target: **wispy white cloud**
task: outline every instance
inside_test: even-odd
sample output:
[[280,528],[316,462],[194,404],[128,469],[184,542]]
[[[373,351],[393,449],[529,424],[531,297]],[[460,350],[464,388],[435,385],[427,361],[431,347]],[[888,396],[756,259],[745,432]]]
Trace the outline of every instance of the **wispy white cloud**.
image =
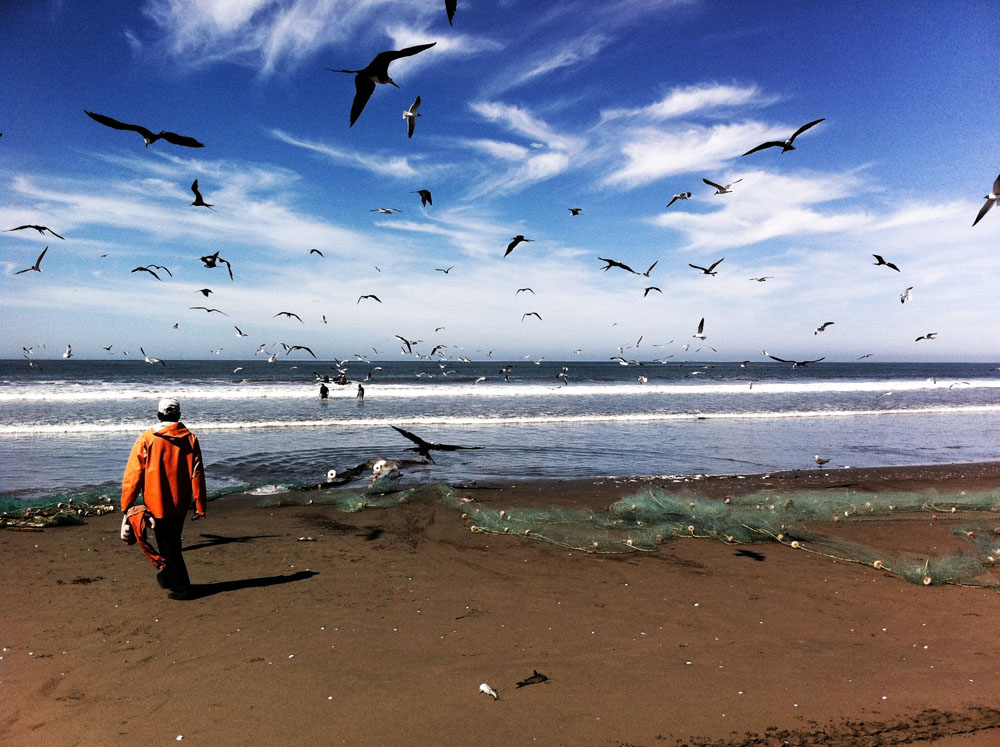
[[472,196],[479,196],[493,192],[500,193],[515,191],[528,185],[554,177],[574,166],[581,165],[588,160],[585,156],[587,142],[586,138],[558,131],[523,107],[496,102],[472,102],[470,108],[485,119],[498,124],[530,141],[527,147],[490,140],[471,140],[464,143],[489,153],[495,157],[511,164],[503,173],[486,179],[474,192]]
[[766,105],[776,102],[776,97],[764,96],[757,86],[744,86],[713,84],[702,84],[690,86],[672,88],[661,100],[642,107],[626,109],[606,109],[601,112],[602,121],[627,117],[632,118],[636,117],[653,120],[665,120],[688,116],[725,108],[744,107],[750,105]]
[[563,68],[570,68],[584,65],[598,56],[611,40],[608,36],[598,33],[589,33],[579,37],[566,40],[551,48],[546,49],[526,62],[504,72],[488,90],[493,96],[530,82],[541,76],[547,75]]
[[682,124],[665,129],[646,127],[604,133],[606,140],[620,143],[616,148],[625,160],[603,179],[603,184],[630,188],[671,176],[702,172],[711,179],[710,172],[720,170],[737,154],[760,142],[769,130],[767,126],[754,122],[739,123],[720,123],[709,126],[694,124]]
[[652,224],[678,230],[688,239],[688,247],[721,249],[726,247],[743,246],[781,237],[841,232],[861,226],[870,226],[873,221],[868,213],[855,209],[829,209],[823,212],[814,207],[859,193],[864,184],[855,174],[789,175],[758,171],[737,173],[729,170],[711,179],[723,184],[741,179],[730,194],[715,195],[712,188],[702,185],[693,190],[699,194],[698,201],[719,208],[708,212],[692,212],[675,206],[652,219]]
[[372,156],[336,148],[327,144],[297,138],[278,129],[273,129],[269,132],[278,140],[322,155],[338,163],[364,169],[381,176],[387,176],[397,178],[409,178],[417,175],[418,171],[410,165],[409,158],[397,156]]

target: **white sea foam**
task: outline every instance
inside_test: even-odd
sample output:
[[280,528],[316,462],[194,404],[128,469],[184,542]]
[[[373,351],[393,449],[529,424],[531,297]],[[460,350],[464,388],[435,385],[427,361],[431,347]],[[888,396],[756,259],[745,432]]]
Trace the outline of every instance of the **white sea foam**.
[[[999,389],[999,379],[928,381],[900,380],[769,382],[712,383],[708,382],[656,383],[621,382],[609,383],[574,383],[567,386],[517,383],[489,383],[413,384],[364,382],[368,396],[389,399],[491,398],[588,397],[646,397],[659,396],[740,394],[755,395],[909,392],[950,389]],[[307,400],[317,398],[315,387],[301,383],[287,384],[242,382],[233,384],[134,384],[128,385],[97,383],[53,388],[19,384],[9,385],[0,391],[0,403],[61,402],[84,402],[157,400],[166,392],[181,400],[242,401],[264,399],[287,400]],[[330,399],[354,398],[356,387],[330,386]]]
[[[866,410],[855,409],[701,413],[697,412],[612,414],[506,416],[423,416],[386,419],[319,419],[235,421],[231,422],[185,421],[195,431],[226,431],[280,429],[333,429],[399,426],[461,426],[484,427],[534,425],[679,422],[686,421],[717,421],[845,418],[850,417],[928,415],[950,416],[977,413],[1000,413],[1000,405],[943,406]],[[0,425],[0,436],[111,434],[134,433],[149,426],[147,421],[113,423],[80,423]]]

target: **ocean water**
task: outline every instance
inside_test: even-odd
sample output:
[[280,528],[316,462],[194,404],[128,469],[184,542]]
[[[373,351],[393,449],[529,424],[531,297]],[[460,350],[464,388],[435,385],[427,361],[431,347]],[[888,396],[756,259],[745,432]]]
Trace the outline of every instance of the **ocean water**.
[[[777,363],[649,364],[624,366],[614,362],[451,361],[347,362],[348,386],[330,385],[330,399],[320,401],[315,373],[337,376],[332,361],[171,361],[167,367],[136,361],[43,360],[33,369],[24,360],[0,362],[0,496],[28,504],[65,496],[116,495],[132,441],[154,422],[157,399],[171,395],[181,400],[183,421],[200,437],[211,491],[318,483],[331,468],[340,471],[375,457],[413,458],[409,442],[388,426],[397,424],[429,441],[482,448],[435,453],[435,463],[407,468],[411,480],[460,483],[634,475],[751,473],[814,467],[814,453],[830,459],[829,467],[922,464],[996,460],[1000,443],[1000,374],[995,363],[823,363],[797,368]],[[358,380],[366,387],[364,403],[355,398]],[[507,382],[500,370],[511,365]],[[565,370],[568,383],[556,377]]]

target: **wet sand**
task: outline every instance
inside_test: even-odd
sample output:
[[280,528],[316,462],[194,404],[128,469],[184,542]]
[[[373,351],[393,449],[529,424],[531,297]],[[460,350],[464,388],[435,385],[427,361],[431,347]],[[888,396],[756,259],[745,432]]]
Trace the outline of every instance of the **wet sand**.
[[[172,602],[154,582],[154,570],[138,549],[118,540],[120,515],[89,518],[84,526],[0,532],[0,572],[4,602],[0,632],[0,743],[14,745],[150,745],[182,742],[207,745],[312,744],[457,745],[893,744],[1000,745],[1000,594],[991,589],[915,585],[873,568],[768,544],[740,548],[709,540],[678,539],[645,553],[596,555],[518,537],[472,533],[457,511],[433,501],[347,514],[322,505],[258,508],[256,497],[232,496],[210,503],[208,520],[185,525],[186,560],[199,598]],[[717,499],[760,490],[838,489],[957,492],[1000,489],[1000,463],[854,470],[811,470],[759,476],[636,478],[465,486],[464,493],[487,505],[608,505],[646,485],[693,489]],[[882,523],[844,521],[835,527],[842,537],[882,547],[940,552],[950,548],[949,519],[916,514]],[[545,683],[515,687],[536,670],[550,678]],[[484,681],[499,692],[498,702],[478,691]]]

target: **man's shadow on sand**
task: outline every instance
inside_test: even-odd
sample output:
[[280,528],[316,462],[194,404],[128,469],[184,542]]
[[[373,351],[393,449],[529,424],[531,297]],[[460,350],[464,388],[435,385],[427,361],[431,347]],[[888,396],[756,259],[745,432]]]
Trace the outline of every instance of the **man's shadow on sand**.
[[[192,584],[190,594],[192,599],[201,598],[217,594],[249,588],[264,587],[304,580],[319,574],[315,571],[300,571],[292,574],[242,579],[204,584]],[[233,543],[243,543],[258,539],[271,538],[279,535],[253,535],[237,537],[229,537],[222,535],[203,533],[199,536],[205,540],[200,543],[183,547],[184,552]]]
[[192,584],[190,594],[192,599],[197,599],[221,593],[234,591],[249,588],[263,587],[293,582],[307,579],[319,574],[315,571],[300,571],[292,574],[242,579],[204,584]]

